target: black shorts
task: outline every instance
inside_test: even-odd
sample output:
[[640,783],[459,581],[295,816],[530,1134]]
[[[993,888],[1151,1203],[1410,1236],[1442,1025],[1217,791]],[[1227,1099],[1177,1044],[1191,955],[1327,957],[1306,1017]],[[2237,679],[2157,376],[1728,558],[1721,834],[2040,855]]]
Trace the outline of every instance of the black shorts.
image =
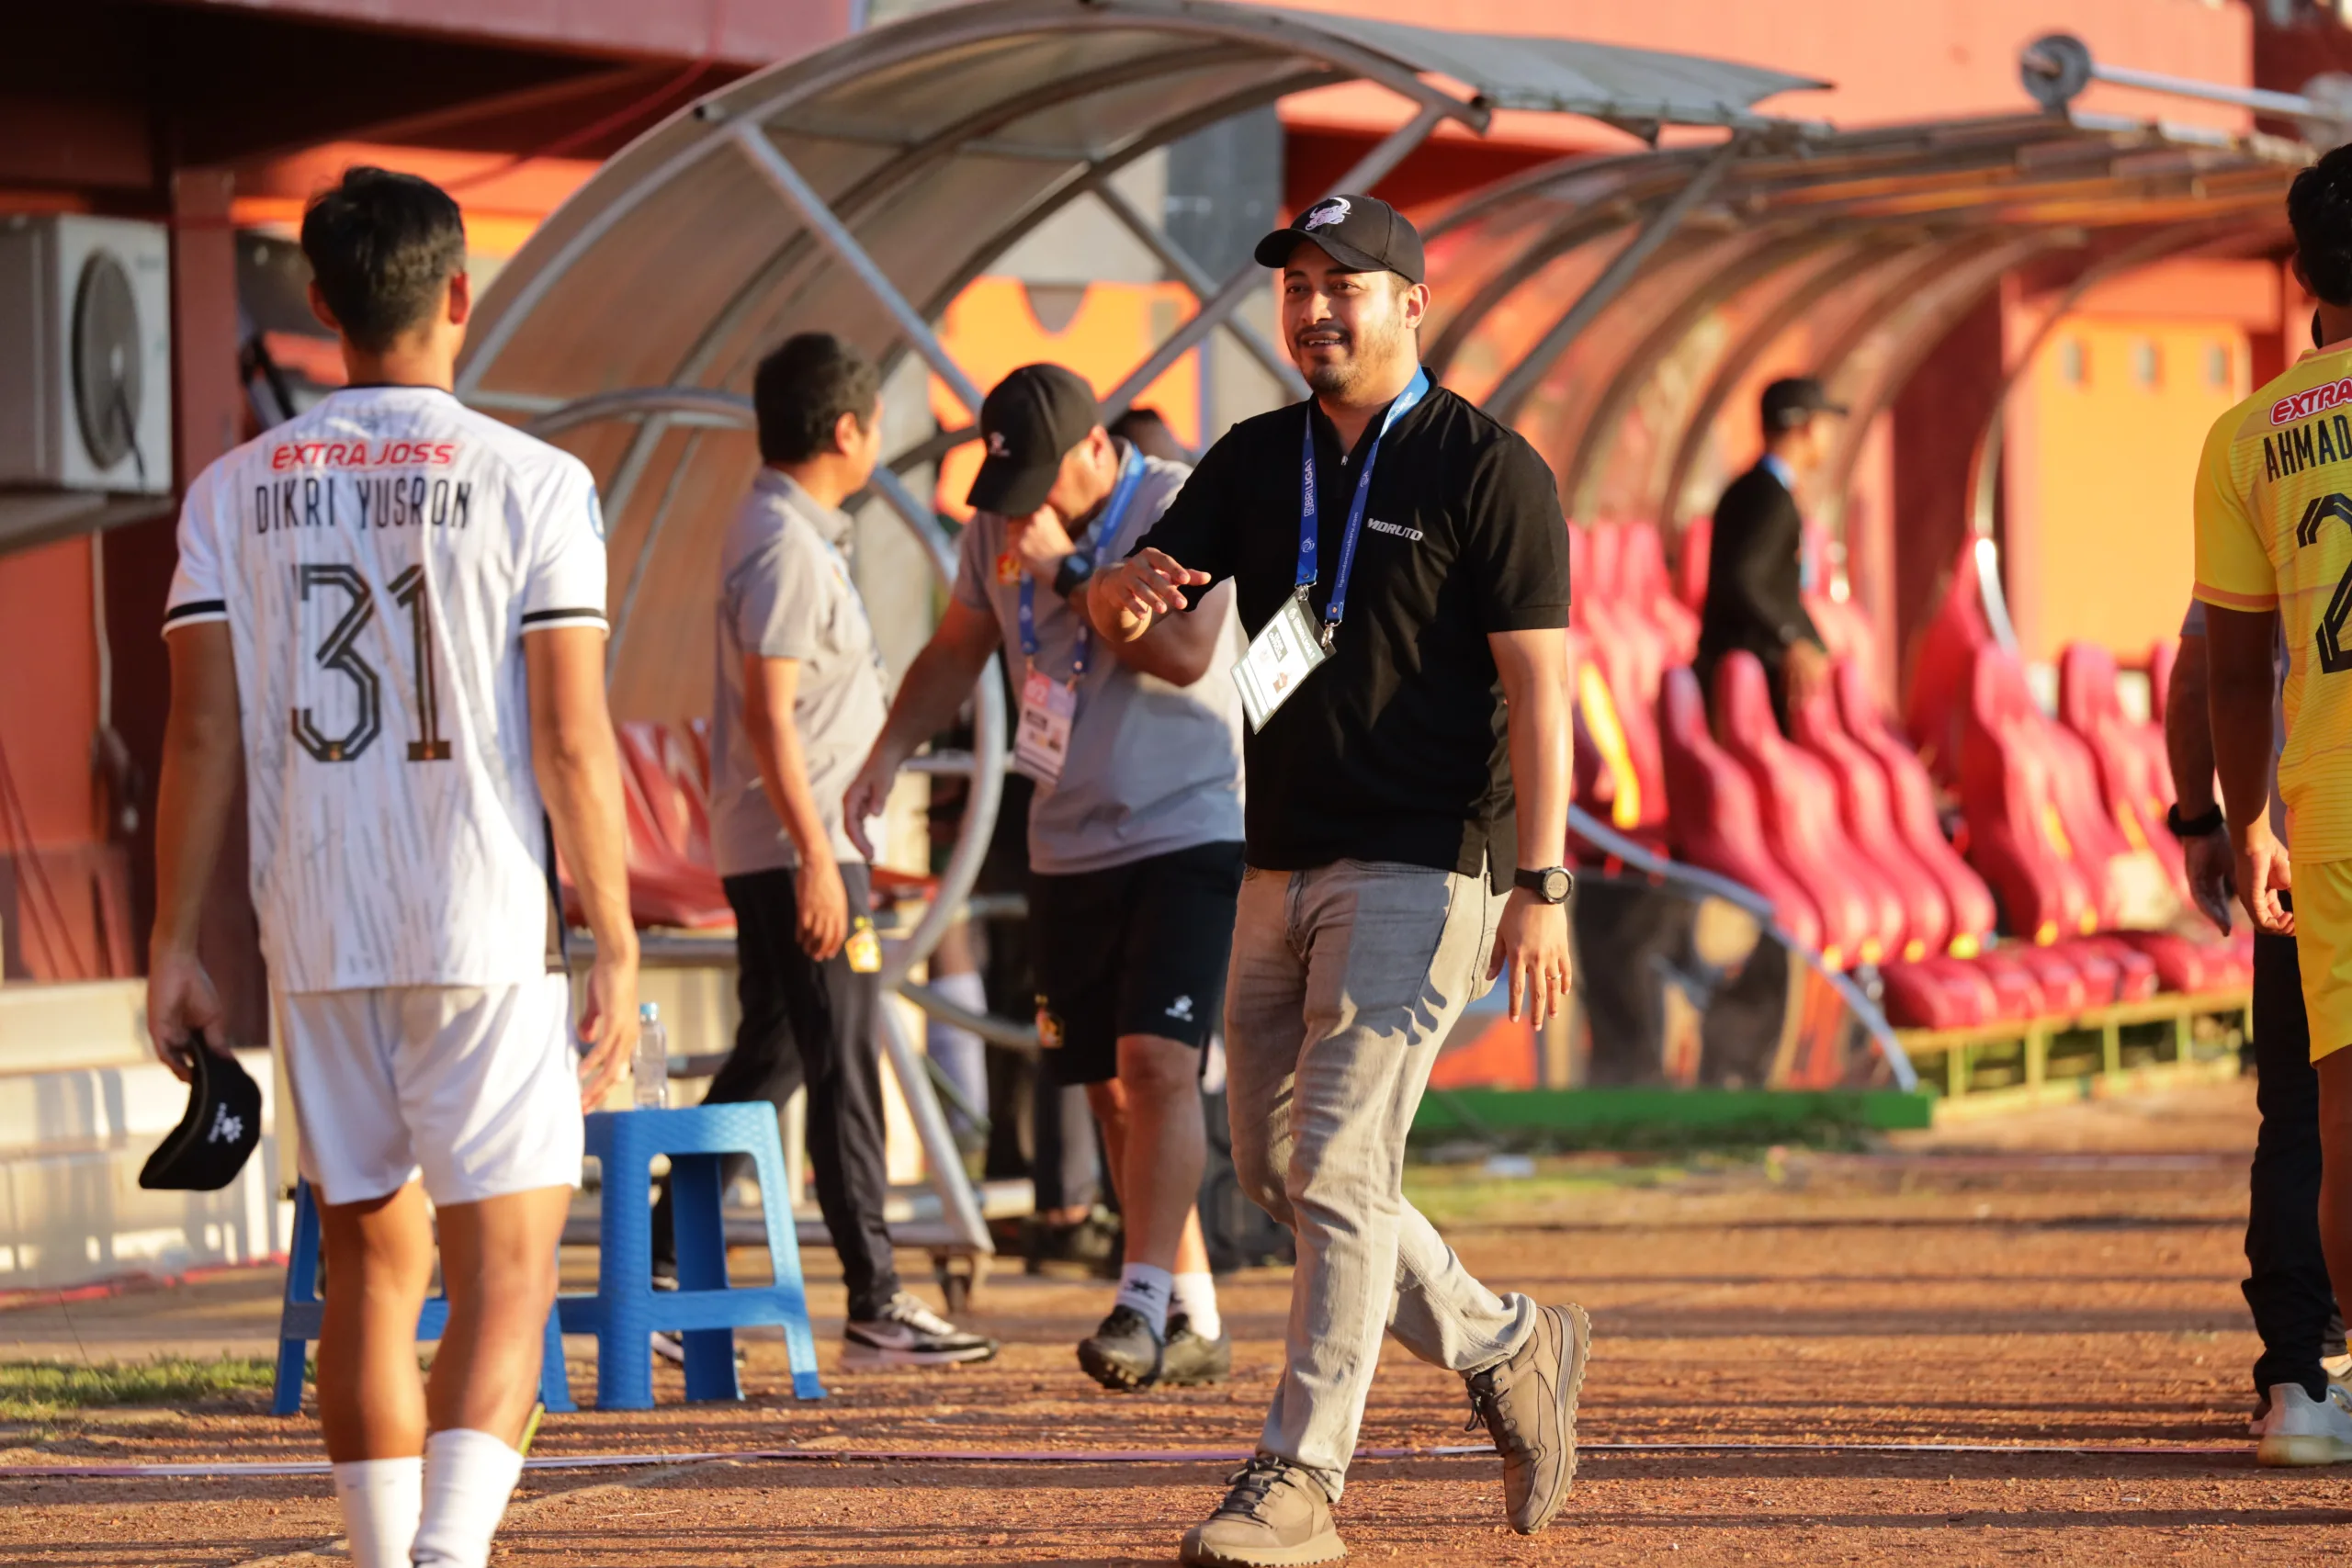
[[1200,1047],[1221,1025],[1222,999],[1244,861],[1241,842],[1217,842],[1189,848],[1094,872],[1059,875],[1031,874],[1029,940],[1037,988],[1037,1019],[1046,1071],[1062,1085],[1099,1083],[1117,1077],[1116,1040],[1125,1035],[1153,1035]]

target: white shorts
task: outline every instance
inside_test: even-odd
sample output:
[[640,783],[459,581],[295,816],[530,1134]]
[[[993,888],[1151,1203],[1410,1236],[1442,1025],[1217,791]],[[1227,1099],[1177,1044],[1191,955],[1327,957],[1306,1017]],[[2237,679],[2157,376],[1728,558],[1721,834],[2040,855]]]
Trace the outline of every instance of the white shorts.
[[324,1203],[338,1205],[384,1197],[421,1176],[426,1194],[437,1205],[469,1202],[512,1192],[579,1183],[584,1133],[567,980],[556,974],[527,984],[494,987],[417,987],[280,994],[277,998],[287,1070],[300,1131],[300,1168]]

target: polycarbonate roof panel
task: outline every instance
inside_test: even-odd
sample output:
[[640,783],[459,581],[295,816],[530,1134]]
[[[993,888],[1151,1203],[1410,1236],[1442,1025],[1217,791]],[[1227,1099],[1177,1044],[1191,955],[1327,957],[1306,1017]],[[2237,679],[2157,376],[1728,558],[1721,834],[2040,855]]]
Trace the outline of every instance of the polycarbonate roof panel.
[[[1216,120],[1319,85],[1373,80],[1414,107],[1483,130],[1493,107],[1572,110],[1621,121],[1755,125],[1758,99],[1810,81],[1721,62],[1552,39],[1487,38],[1205,0],[979,0],[878,28],[728,85],[668,120],[617,154],[543,224],[481,301],[458,390],[475,404],[524,421],[594,395],[663,387],[745,393],[758,356],[789,333],[821,326],[860,345],[888,368],[910,348],[898,319],[782,194],[744,139],[763,138],[803,180],[899,295],[928,320],[1023,234],[1129,162]],[[675,716],[707,699],[711,553],[754,457],[743,437],[679,431],[665,419],[615,415],[559,436],[594,468],[611,524],[616,707],[628,716]]]
[[1329,27],[1337,20],[1351,36],[1419,71],[1442,74],[1472,86],[1495,107],[1573,113],[1608,120],[1730,125],[1757,124],[1753,105],[1781,92],[1826,87],[1825,81],[1745,64],[1553,37],[1483,35],[1443,31],[1390,21],[1284,11],[1280,14],[1307,25]]
[[1514,422],[1555,468],[1571,514],[1679,520],[1713,459],[1715,422],[1752,420],[1751,378],[1803,369],[1821,376],[1858,408],[1832,479],[1849,471],[1872,415],[1901,389],[1927,347],[2014,267],[2057,252],[2079,252],[2082,269],[2222,243],[2255,249],[2284,241],[2283,190],[2309,152],[2268,138],[2218,139],[2164,127],[2030,115],[1889,127],[1826,136],[1748,138],[1711,194],[1546,363],[1532,356],[1608,265],[1721,148],[1688,148],[1603,160],[1566,161],[1497,183],[1430,228],[1433,358],[1453,385]]

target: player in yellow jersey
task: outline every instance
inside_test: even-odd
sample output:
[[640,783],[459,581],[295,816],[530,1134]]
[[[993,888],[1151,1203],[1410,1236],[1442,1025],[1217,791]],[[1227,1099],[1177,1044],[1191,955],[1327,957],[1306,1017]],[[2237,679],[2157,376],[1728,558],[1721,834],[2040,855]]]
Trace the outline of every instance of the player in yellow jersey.
[[[2314,350],[2216,422],[2204,446],[2195,488],[2196,596],[2207,605],[2211,727],[2236,864],[2236,886],[2250,917],[2264,930],[2295,936],[2320,1090],[2324,1173],[2319,1212],[2323,1246],[2338,1301],[2352,1301],[2352,148],[2338,148],[2297,176],[2286,203],[2296,243],[2295,273],[2318,300]],[[2274,1420],[2258,1453],[2266,1463],[2352,1463],[2352,1412],[2289,1382],[2270,1390]],[[2266,774],[2270,761],[2274,652],[2282,640],[2288,659],[2282,696],[2287,741],[2277,770],[2296,863],[2269,827]]]

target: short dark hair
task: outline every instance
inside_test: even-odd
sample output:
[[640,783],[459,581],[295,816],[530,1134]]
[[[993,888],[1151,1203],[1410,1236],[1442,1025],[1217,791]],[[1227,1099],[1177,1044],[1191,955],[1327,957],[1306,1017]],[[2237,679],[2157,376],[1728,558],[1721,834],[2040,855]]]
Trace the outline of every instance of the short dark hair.
[[303,217],[300,243],[321,293],[345,334],[360,348],[379,353],[430,315],[449,278],[465,269],[466,243],[459,206],[441,188],[424,178],[371,166],[348,167],[338,184],[312,198]]
[[814,332],[794,335],[764,357],[756,368],[752,392],[761,457],[767,463],[800,463],[835,448],[835,431],[841,415],[853,413],[863,430],[875,413],[881,389],[879,372],[861,352],[830,333]]
[[2319,299],[2337,307],[2352,306],[2352,144],[2333,149],[2295,176],[2287,197],[2287,212],[2297,244],[2297,255],[2304,280]]
[[1109,423],[1108,434],[1127,441],[1147,457],[1188,464],[1193,458],[1158,409],[1147,406],[1132,408]]

